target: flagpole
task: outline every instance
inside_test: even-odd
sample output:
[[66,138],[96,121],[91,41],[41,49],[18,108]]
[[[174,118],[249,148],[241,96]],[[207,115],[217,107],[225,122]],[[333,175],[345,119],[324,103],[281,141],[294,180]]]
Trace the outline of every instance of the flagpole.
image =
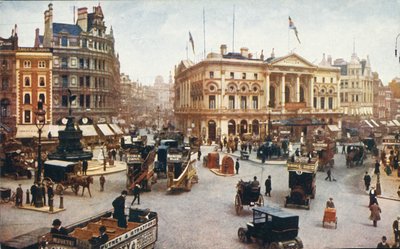
[[188,57],[188,42],[186,42],[186,54],[187,60],[189,60]]
[[290,26],[288,29],[288,55],[290,52]]
[[235,40],[234,42],[235,36],[235,4],[233,7],[233,32],[232,37],[233,35],[232,46],[232,52],[234,53],[235,48],[234,50]]
[[206,53],[206,41],[205,34],[206,36],[205,29],[205,10],[203,6],[203,33],[204,45],[204,49],[203,60],[205,59]]

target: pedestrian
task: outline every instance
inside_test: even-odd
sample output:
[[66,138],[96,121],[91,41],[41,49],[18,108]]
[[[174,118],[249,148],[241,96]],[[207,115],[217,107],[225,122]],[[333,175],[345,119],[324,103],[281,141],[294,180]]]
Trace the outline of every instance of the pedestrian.
[[48,203],[50,207],[50,198],[51,200],[54,196],[53,184],[51,183],[50,183],[47,188]]
[[394,235],[395,242],[395,246],[400,247],[400,223],[399,225],[400,221],[400,215],[398,215],[397,219],[394,221],[392,226]]
[[342,154],[345,154],[346,153],[345,149],[346,151],[346,147],[343,143],[342,148]]
[[252,146],[253,148],[252,143],[250,140],[248,147],[249,149],[249,154],[251,154],[252,150]]
[[377,244],[377,248],[390,248],[390,246],[387,242],[387,240],[386,236],[382,236],[382,241]]
[[32,198],[31,203],[30,205],[33,206],[31,205],[36,205],[37,199],[37,193],[38,189],[36,181],[31,187],[30,189]]
[[369,176],[367,171],[366,170],[364,178],[364,182],[366,189],[366,191],[368,191],[370,186],[371,180],[370,174]]
[[238,157],[235,164],[236,174],[240,173],[239,172],[240,164],[239,163],[239,159]]
[[52,134],[50,130],[48,133],[48,139],[51,140],[52,138]]
[[100,183],[100,187],[101,187],[100,191],[104,191],[104,185],[106,180],[105,179],[104,175],[102,173],[99,179]]
[[101,245],[106,243],[109,239],[109,237],[106,232],[106,225],[105,227],[104,225],[99,227],[99,236],[97,238],[100,245],[101,243]]
[[43,200],[43,205],[46,206],[46,188],[44,183],[40,184],[40,189]]
[[88,164],[87,160],[83,160],[82,165],[82,171],[83,175],[87,175]]
[[22,207],[23,203],[23,191],[21,187],[21,184],[18,184],[18,186],[16,190],[16,198],[15,203],[17,207]]
[[111,152],[113,160],[116,161],[116,153],[117,155],[116,149],[112,149]]
[[378,160],[376,160],[375,165],[374,174],[379,175],[380,173],[380,164]]
[[134,198],[131,203],[131,207],[133,205],[137,198],[138,202],[138,205],[140,205],[140,194],[141,186],[139,184],[135,184],[135,186],[133,190]]
[[333,199],[331,196],[328,201],[326,203],[326,208],[335,208],[335,203],[334,205]]
[[55,234],[68,235],[68,230],[61,226],[62,222],[58,219],[54,219],[52,223],[52,227],[53,226],[50,231],[51,234]]
[[381,210],[377,202],[374,202],[370,207],[370,209],[371,213],[369,218],[373,221],[373,226],[376,227],[377,227],[377,223],[381,218],[380,216]]
[[120,160],[121,162],[124,154],[124,153],[122,149],[119,149],[119,154]]
[[265,195],[271,197],[272,184],[271,180],[271,176],[269,175],[265,182],[265,186],[266,190]]
[[376,192],[375,187],[372,186],[370,191],[369,194],[369,199],[370,197],[369,203],[369,207],[374,203],[376,202],[377,204]]
[[331,176],[331,168],[328,168],[327,175],[328,176],[324,179],[327,180],[329,179],[329,181],[332,181]]
[[201,150],[199,147],[197,154],[197,160],[200,161],[202,153],[201,154]]
[[118,226],[122,228],[127,228],[127,223],[125,215],[125,200],[127,195],[127,191],[125,190],[124,190],[120,193],[122,194],[116,198],[112,203],[114,210],[113,214],[113,218],[118,220]]

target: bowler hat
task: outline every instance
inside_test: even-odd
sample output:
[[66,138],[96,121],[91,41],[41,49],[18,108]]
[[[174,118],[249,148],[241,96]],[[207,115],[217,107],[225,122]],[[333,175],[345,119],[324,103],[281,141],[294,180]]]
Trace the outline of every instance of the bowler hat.
[[57,226],[61,225],[61,221],[58,219],[54,219],[52,224],[53,226]]

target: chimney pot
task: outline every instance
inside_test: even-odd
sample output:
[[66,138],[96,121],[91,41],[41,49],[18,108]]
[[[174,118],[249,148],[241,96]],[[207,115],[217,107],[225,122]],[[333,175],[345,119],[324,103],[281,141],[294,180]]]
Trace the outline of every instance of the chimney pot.
[[221,56],[222,55],[226,55],[227,49],[227,45],[226,44],[222,44],[220,47]]
[[244,47],[243,47],[239,50],[241,51],[241,55],[244,57],[248,58],[248,48]]

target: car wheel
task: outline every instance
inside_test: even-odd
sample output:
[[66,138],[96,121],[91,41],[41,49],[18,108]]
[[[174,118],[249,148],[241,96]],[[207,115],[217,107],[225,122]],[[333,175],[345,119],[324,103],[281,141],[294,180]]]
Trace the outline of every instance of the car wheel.
[[247,237],[246,233],[247,233],[246,229],[241,227],[241,228],[238,229],[238,236],[239,240],[243,243],[247,242]]

